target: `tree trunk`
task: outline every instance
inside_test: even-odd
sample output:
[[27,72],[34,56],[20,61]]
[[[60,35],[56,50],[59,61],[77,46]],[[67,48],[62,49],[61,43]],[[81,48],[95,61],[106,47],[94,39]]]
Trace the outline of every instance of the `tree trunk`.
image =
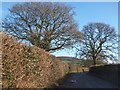
[[97,58],[93,57],[93,65],[96,65],[96,59]]

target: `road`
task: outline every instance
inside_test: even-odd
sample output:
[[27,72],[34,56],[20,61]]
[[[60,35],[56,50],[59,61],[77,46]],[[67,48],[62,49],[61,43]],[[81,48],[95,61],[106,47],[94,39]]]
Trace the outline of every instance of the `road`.
[[61,84],[57,87],[59,88],[118,88],[118,87],[108,82],[96,77],[89,74],[90,73],[84,72],[86,73],[71,73],[73,74],[69,75],[69,78]]

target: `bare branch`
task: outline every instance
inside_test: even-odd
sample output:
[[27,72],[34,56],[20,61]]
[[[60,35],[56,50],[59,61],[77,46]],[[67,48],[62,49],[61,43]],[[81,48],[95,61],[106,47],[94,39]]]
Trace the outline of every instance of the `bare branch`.
[[64,47],[69,47],[74,44],[81,38],[81,34],[78,30],[77,25],[74,20],[73,17],[74,13],[72,7],[58,3],[42,2],[26,2],[28,3],[17,4],[13,6],[10,10],[10,15],[4,20],[2,26],[3,24],[4,31],[18,38],[19,39],[27,40],[28,41],[33,45],[35,45],[46,50],[47,51],[54,51],[60,49]]
[[[89,24],[84,26],[83,30],[82,31],[84,37],[82,45],[81,45],[79,50],[78,48],[78,52],[81,57],[81,54],[83,58],[91,58],[93,60],[94,64],[96,64],[96,60],[98,59],[113,58],[114,55],[110,54],[107,55],[107,53],[111,52],[112,54],[113,52],[116,48],[117,44],[117,40],[114,40],[118,37],[117,36],[113,27],[109,27],[111,26],[103,23],[91,23]],[[103,57],[105,58],[102,58]]]

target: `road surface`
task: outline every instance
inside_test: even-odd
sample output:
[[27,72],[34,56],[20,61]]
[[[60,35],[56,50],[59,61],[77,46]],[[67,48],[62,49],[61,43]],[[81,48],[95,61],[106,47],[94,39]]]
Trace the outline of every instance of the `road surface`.
[[74,73],[70,74],[69,78],[61,84],[57,87],[59,88],[118,88],[118,87],[108,82],[94,76],[90,75],[91,74],[84,72],[86,73]]

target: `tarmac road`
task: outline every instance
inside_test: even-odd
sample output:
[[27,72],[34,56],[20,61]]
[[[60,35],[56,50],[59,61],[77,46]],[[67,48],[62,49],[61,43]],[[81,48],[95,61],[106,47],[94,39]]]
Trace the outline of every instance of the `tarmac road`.
[[90,74],[86,72],[82,73],[72,73],[69,77],[68,79],[58,86],[58,88],[118,88],[118,87],[104,80],[91,75],[92,74]]

